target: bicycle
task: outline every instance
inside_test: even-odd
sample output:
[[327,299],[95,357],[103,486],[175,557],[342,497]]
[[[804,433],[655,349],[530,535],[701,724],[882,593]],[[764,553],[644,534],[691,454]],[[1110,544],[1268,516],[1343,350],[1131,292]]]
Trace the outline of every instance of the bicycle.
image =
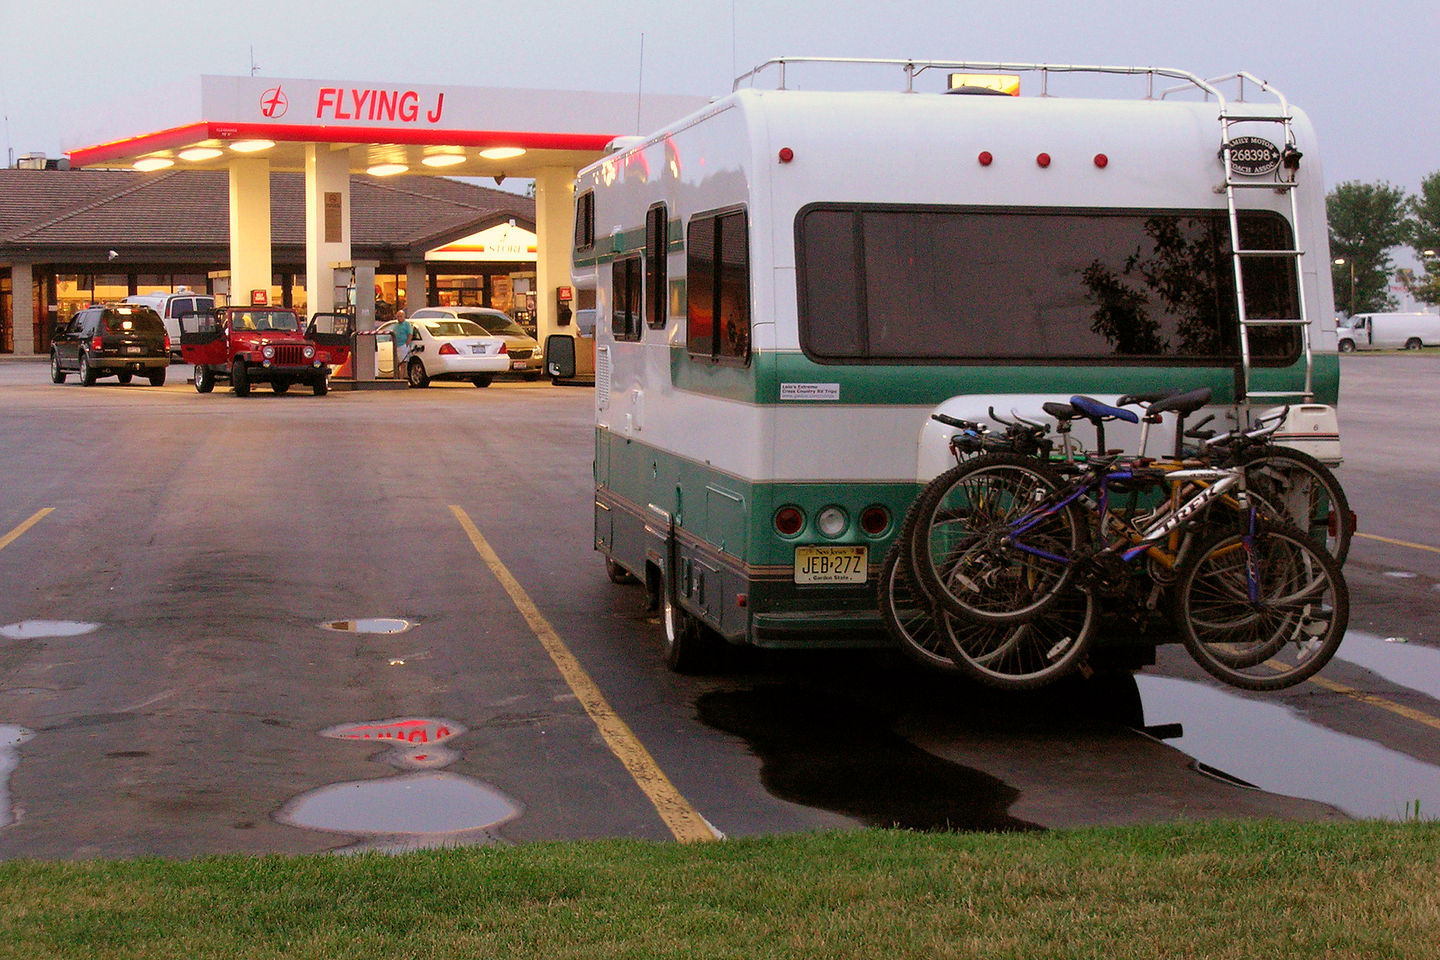
[[[1071,478],[1039,458],[1006,453],[985,454],[949,470],[922,492],[909,540],[909,567],[922,591],[940,613],[989,631],[946,631],[957,667],[994,686],[1035,686],[1057,678],[1081,663],[1094,639],[1096,617],[1082,614],[1076,594],[1131,596],[1130,583],[1150,581],[1144,604],[1153,609],[1166,588],[1173,588],[1172,618],[1182,627],[1182,640],[1203,667],[1224,681],[1252,689],[1277,689],[1303,680],[1326,664],[1341,640],[1348,615],[1348,597],[1338,563],[1303,532],[1262,518],[1246,493],[1246,468],[1139,459],[1126,462],[1104,447],[1103,423],[1112,419],[1139,421],[1133,412],[1076,396],[1069,406],[1097,426],[1097,451],[1083,467],[1070,465]],[[1112,494],[1166,487],[1171,496],[1154,509],[1123,519],[1109,508]],[[1049,613],[1064,598],[1072,630],[1019,639],[1012,629]],[[1197,393],[1154,401],[1146,416],[1174,410],[1181,418],[1204,403]],[[1228,510],[1228,522],[1206,526],[1197,520],[1233,490],[1242,510]],[[1278,428],[1279,421],[1245,435],[1252,443]],[[1134,576],[1134,560],[1147,557],[1143,578]],[[1292,642],[1295,648],[1289,661],[1273,662]],[[1254,669],[1268,663],[1269,674]]]

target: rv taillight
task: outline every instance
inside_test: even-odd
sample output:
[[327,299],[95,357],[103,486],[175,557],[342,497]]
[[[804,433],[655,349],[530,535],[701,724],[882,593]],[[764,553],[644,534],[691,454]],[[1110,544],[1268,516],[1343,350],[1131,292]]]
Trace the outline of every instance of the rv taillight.
[[993,155],[988,151],[982,151],[978,156],[978,161],[981,166],[988,166],[992,164],[993,160]]
[[1043,152],[1037,155],[1036,162],[1042,168],[1048,168],[1051,163],[1051,156],[1047,153]]
[[797,534],[803,529],[805,521],[804,513],[797,507],[791,506],[786,506],[777,511],[774,517],[774,527],[783,536],[793,536]]
[[878,505],[871,505],[863,510],[860,515],[860,526],[865,533],[871,536],[877,536],[883,533],[890,526],[890,516],[888,511],[885,507]]
[[778,155],[779,162],[784,163],[790,163],[794,158],[794,152],[790,147],[780,148]]
[[1095,167],[1103,169],[1108,165],[1108,158],[1106,154],[1101,153],[1095,155],[1094,160]]

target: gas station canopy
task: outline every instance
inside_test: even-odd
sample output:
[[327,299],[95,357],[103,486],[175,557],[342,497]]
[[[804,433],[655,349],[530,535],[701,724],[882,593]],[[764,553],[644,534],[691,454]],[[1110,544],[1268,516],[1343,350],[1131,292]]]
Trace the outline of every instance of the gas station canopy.
[[[575,173],[601,156],[615,137],[647,132],[704,107],[708,101],[699,97],[299,79],[203,76],[197,89],[185,85],[90,114],[90,130],[77,129],[75,139],[91,144],[66,151],[72,167],[127,167],[142,171],[227,170],[230,183],[230,296],[261,298],[272,283],[269,174],[273,171],[304,171],[306,187],[306,286],[310,307],[318,312],[333,310],[347,290],[370,291],[375,264],[350,259],[350,177],[362,173],[380,177],[405,173],[459,177],[534,178],[536,204],[538,331],[541,339],[554,330],[569,287],[569,245]],[[358,330],[372,329],[374,311],[366,293],[354,305]]]
[[346,154],[350,172],[378,175],[401,173],[485,177],[534,177],[542,170],[564,168],[574,171],[602,155],[607,144],[617,136],[646,132],[705,105],[702,97],[608,93],[271,78],[203,76],[196,97],[193,88],[167,91],[123,110],[97,111],[106,128],[95,127],[83,133],[93,144],[66,151],[73,167],[132,167],[143,170],[180,169],[224,169],[237,157],[263,157],[274,170],[305,171],[307,144]]

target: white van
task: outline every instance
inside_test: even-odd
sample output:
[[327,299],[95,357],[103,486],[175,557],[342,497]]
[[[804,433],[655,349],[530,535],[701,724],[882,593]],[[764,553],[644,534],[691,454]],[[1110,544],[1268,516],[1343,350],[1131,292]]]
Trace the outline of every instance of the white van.
[[1373,349],[1396,349],[1417,350],[1423,347],[1440,345],[1440,314],[1418,313],[1375,313],[1357,315],[1337,326],[1337,345],[1340,352]]
[[143,304],[154,310],[162,319],[170,339],[171,359],[180,359],[180,335],[179,318],[187,313],[206,312],[214,308],[216,299],[212,295],[194,292],[182,286],[174,293],[157,292],[127,296],[123,302]]

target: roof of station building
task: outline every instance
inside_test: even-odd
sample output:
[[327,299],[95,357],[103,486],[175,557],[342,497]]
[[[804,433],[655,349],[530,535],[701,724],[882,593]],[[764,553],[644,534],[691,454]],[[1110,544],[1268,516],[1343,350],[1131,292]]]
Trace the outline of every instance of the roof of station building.
[[[129,171],[2,169],[0,173],[0,250],[40,252],[98,245],[119,249],[138,247],[153,250],[224,246],[229,242],[229,178],[225,171],[166,171],[148,174]],[[511,219],[533,230],[534,199],[443,177],[407,176],[387,178],[351,177],[351,243],[362,248],[388,247],[420,251]],[[304,177],[301,173],[281,172],[271,174],[271,236],[274,245],[304,245]]]

